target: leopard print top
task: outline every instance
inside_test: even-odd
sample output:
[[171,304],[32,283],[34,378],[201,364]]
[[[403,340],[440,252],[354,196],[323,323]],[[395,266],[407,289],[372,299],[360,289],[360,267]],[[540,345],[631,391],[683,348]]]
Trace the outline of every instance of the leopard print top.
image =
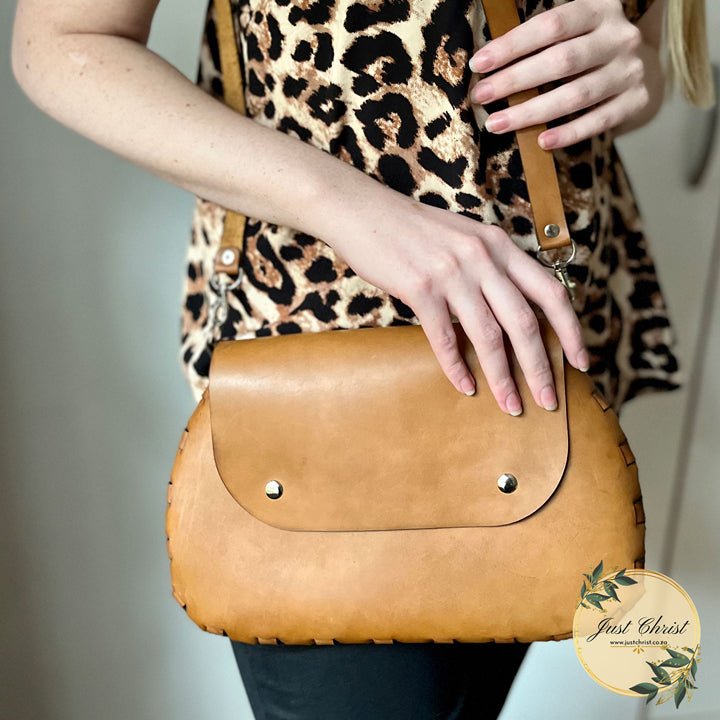
[[[473,38],[491,39],[479,0],[231,0],[238,33],[248,115],[256,121],[325,150],[417,200],[501,226],[521,248],[531,253],[536,244],[524,178],[514,134],[493,135],[483,129],[484,118],[503,103],[474,108],[467,100],[471,74],[466,63],[477,48]],[[676,341],[628,177],[609,134],[604,134],[554,152],[568,224],[579,250],[569,272],[576,285],[575,305],[591,357],[590,374],[616,410],[630,399],[645,392],[674,390],[682,382],[674,347]],[[250,216],[246,226],[242,281],[232,294],[222,337],[244,339],[270,335],[419,322],[408,306],[358,277],[322,240]],[[196,399],[206,386],[212,347],[207,311],[215,296],[208,282],[224,226],[224,208],[198,197],[193,218],[182,314],[182,362]],[[199,63],[197,84],[220,100],[223,96],[212,1],[208,7]],[[556,0],[517,0],[522,20],[560,3]],[[624,0],[628,18],[635,22],[653,0]]]

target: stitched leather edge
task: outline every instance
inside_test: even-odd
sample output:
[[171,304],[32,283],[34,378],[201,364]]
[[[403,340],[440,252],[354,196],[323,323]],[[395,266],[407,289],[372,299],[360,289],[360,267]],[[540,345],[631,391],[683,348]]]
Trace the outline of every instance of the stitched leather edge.
[[609,403],[605,397],[600,390],[596,387],[591,394],[593,398],[604,412],[606,412],[611,409]]
[[[457,644],[462,645],[483,642],[501,644],[507,644],[566,640],[572,637],[573,633],[569,632],[564,634],[548,636],[538,640],[525,640],[517,638],[490,638],[468,641],[453,639],[429,639],[417,640],[381,639],[370,639],[363,641],[344,642],[335,638],[331,639],[324,639],[312,638],[305,640],[293,639],[292,643],[287,643],[280,638],[256,637],[241,641],[248,644],[277,645],[291,644],[296,645],[314,645],[323,646],[353,644],[351,645],[363,644],[367,645],[372,644],[378,645],[399,644]],[[225,631],[200,625],[201,629],[214,634],[228,636]]]
[[634,508],[636,521],[636,525],[644,525],[646,520],[642,498],[641,497],[634,501]]
[[625,462],[626,466],[630,466],[637,463],[634,455],[630,447],[626,438],[624,438],[619,445],[619,448]]

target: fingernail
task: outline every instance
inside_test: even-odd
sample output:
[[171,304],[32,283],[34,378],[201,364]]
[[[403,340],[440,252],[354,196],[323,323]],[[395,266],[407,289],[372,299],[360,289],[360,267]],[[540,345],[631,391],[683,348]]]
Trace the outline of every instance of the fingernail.
[[475,385],[472,379],[468,377],[464,377],[460,384],[461,389],[467,396],[471,396],[475,394],[476,388],[475,390]]
[[577,363],[578,367],[581,371],[586,372],[589,370],[589,357],[587,351],[581,350],[577,356]]
[[469,60],[469,65],[472,72],[477,73],[486,72],[492,65],[492,60],[488,53],[480,51]]
[[556,137],[554,133],[548,131],[539,136],[538,143],[542,149],[547,149],[553,146],[556,141]]
[[543,388],[540,394],[541,403],[544,408],[549,411],[553,411],[557,409],[557,401],[556,396],[554,390],[552,386],[548,385]]
[[491,99],[493,94],[491,84],[484,82],[480,82],[474,87],[473,91],[473,95],[475,102],[482,103],[486,103]]
[[495,133],[504,131],[509,125],[509,119],[505,116],[501,114],[490,115],[486,122],[485,126],[488,131]]
[[506,406],[508,411],[511,415],[516,417],[522,414],[522,405],[521,401],[519,397],[516,393],[511,393],[507,398],[506,402]]

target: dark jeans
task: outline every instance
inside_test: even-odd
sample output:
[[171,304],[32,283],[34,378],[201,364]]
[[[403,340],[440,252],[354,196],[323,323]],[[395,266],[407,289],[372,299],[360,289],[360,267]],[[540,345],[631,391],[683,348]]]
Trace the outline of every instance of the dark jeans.
[[256,720],[494,720],[500,712],[516,673],[529,646],[525,644],[466,643],[442,644],[425,643],[355,644],[322,646],[278,645],[257,645],[233,642],[233,651]]

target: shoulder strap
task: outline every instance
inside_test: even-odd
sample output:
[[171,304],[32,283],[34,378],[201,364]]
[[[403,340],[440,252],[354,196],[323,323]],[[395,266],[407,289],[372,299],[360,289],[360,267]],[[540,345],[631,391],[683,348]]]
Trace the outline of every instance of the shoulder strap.
[[[554,159],[551,151],[543,150],[537,142],[539,134],[546,129],[546,125],[538,125],[520,130],[516,134],[530,199],[538,241],[538,257],[547,266],[552,268],[561,282],[571,291],[571,286],[565,270],[567,264],[574,256],[575,249],[566,223]],[[214,0],[219,50],[225,100],[226,104],[240,113],[246,114],[243,83],[239,60],[239,51],[230,0]],[[246,216],[227,209],[221,246],[216,256],[215,273],[224,273],[232,277],[239,276]],[[482,0],[492,37],[498,37],[521,23],[514,0]],[[570,258],[548,262],[541,257],[540,253],[565,246],[573,246]],[[539,91],[535,88],[509,96],[509,105],[518,104],[537,95]]]
[[[538,143],[538,137],[546,128],[546,124],[532,126],[516,131],[517,139],[534,219],[539,252],[571,245],[570,234],[566,223],[554,158],[552,152],[541,148]],[[520,24],[517,8],[514,0],[483,0],[486,18],[493,38],[499,37]],[[528,90],[513,94],[508,97],[509,106],[516,105],[537,96],[540,92],[536,87]]]
[[[239,51],[230,0],[214,0],[216,19],[216,28],[222,76],[224,100],[227,105],[241,114],[246,115],[243,79],[239,59]],[[224,273],[234,278],[239,276],[243,246],[246,216],[226,209],[223,234],[220,247],[215,260],[214,274]]]

